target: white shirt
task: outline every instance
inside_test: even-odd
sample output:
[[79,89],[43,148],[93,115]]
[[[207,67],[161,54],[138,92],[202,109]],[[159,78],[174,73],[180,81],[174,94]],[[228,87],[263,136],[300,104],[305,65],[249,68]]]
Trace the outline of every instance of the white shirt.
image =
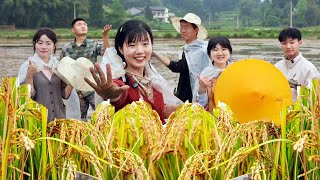
[[[309,61],[305,58],[303,57],[301,53],[299,53],[299,55],[293,59],[291,60],[287,60],[284,58],[280,61],[275,64],[275,65],[284,75],[288,81],[292,81],[297,82],[298,85],[304,86],[308,86],[311,79],[320,78],[320,74],[316,67]],[[292,96],[292,101],[295,102],[297,98],[297,89],[295,88],[291,88]]]

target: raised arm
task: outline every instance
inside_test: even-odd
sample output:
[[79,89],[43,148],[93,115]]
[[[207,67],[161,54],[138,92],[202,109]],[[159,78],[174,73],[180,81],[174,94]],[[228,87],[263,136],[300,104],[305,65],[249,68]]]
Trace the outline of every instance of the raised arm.
[[186,72],[188,68],[187,62],[182,60],[176,61],[172,61],[165,57],[153,51],[152,56],[159,60],[162,63],[166,66],[173,72],[179,73],[182,72]]
[[113,83],[111,69],[110,63],[106,65],[106,68],[107,80],[99,64],[97,63],[96,62],[95,67],[99,75],[95,74],[95,73],[93,68],[90,68],[90,71],[95,81],[95,83],[90,81],[90,80],[85,77],[84,79],[97,93],[97,94],[103,98],[103,100],[108,100],[109,98],[111,102],[113,102],[117,101],[121,97],[120,95],[129,89],[129,85],[125,85],[120,87]]
[[109,32],[112,28],[112,25],[105,25],[104,28],[102,35],[103,35],[103,53],[105,50],[106,49],[110,47],[109,36]]

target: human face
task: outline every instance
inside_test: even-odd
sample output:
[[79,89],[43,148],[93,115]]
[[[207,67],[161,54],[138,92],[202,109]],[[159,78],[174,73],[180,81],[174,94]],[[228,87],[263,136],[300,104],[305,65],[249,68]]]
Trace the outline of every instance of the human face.
[[72,32],[76,35],[82,36],[80,35],[86,35],[88,31],[87,23],[84,21],[80,20],[78,21],[74,24],[72,28]]
[[230,56],[230,52],[228,48],[225,48],[223,47],[219,44],[218,44],[212,49],[211,50],[210,57],[213,61],[214,62],[214,66],[221,68],[225,68],[227,65],[227,61],[229,60]]
[[289,59],[290,60],[294,58],[299,55],[299,48],[302,42],[302,41],[297,39],[287,38],[286,40],[281,42],[281,46],[282,50],[284,53],[286,57],[286,59]]
[[181,21],[180,24],[180,34],[183,40],[185,40],[187,44],[191,43],[193,40],[197,39],[198,28],[194,28],[191,23],[183,21]]
[[130,72],[138,75],[143,76],[144,67],[145,67],[148,62],[151,58],[152,52],[152,45],[149,34],[148,35],[148,36],[143,39],[144,40],[129,43],[125,42],[124,42],[122,47],[120,51],[123,55],[127,65],[126,70]]
[[55,47],[55,45],[52,40],[47,37],[46,35],[42,35],[36,43],[35,46],[35,51],[39,56],[42,60],[46,61],[45,62],[49,60],[50,56],[53,52]]

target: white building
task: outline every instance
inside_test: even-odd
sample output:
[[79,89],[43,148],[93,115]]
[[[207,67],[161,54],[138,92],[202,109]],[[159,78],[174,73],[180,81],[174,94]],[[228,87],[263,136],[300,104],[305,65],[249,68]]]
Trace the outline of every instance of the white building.
[[[169,12],[169,9],[165,7],[161,6],[156,6],[158,7],[150,7],[150,9],[153,15],[153,19],[159,20],[166,23],[169,23],[169,19],[171,16],[175,16],[175,14],[171,12]],[[145,9],[145,8],[138,7],[134,7],[127,10],[127,12],[133,16],[140,16],[144,15]]]

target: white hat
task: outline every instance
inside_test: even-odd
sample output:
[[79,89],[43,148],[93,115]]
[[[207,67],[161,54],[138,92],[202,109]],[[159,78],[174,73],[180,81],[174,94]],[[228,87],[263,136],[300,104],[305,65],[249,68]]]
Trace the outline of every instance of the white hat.
[[75,60],[69,57],[65,57],[60,60],[60,61],[57,66],[57,72],[54,73],[57,75],[64,81],[68,84],[70,83],[76,90],[85,91],[93,91],[93,89],[89,84],[84,81],[84,77],[86,77],[90,80],[94,82],[94,80],[89,70],[89,67],[94,67],[93,63],[89,60],[85,58],[82,57]]
[[171,18],[171,21],[174,28],[180,33],[180,21],[183,20],[188,22],[191,23],[195,24],[199,29],[197,36],[198,39],[202,39],[202,40],[207,38],[208,33],[205,27],[201,25],[201,21],[200,17],[192,13],[187,13],[183,18],[177,17],[175,17]]

